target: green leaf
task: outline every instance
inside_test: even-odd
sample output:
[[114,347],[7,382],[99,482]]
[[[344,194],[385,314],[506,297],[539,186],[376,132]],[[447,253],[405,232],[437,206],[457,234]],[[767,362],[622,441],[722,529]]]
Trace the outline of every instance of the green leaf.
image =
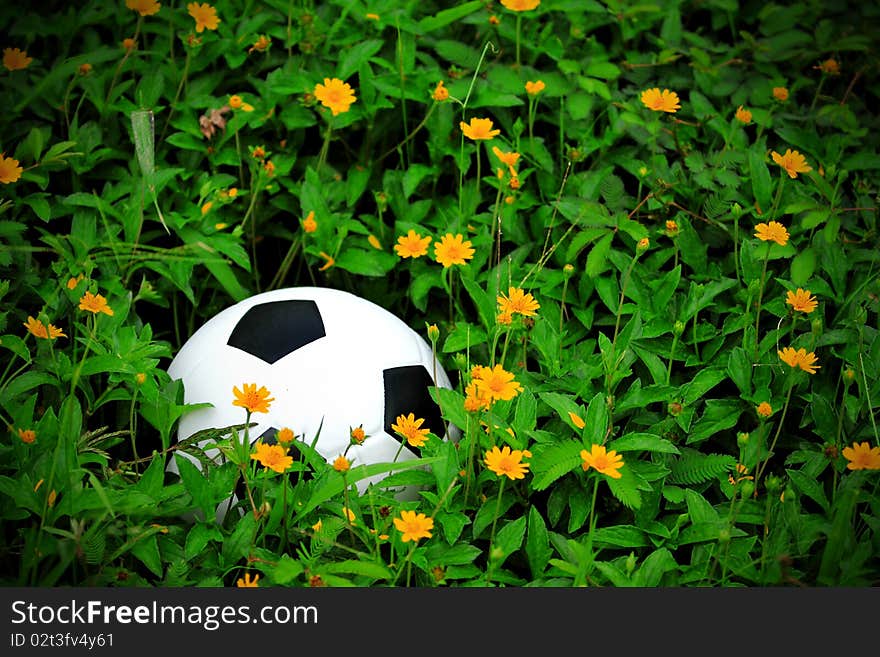
[[581,442],[570,440],[565,440],[559,443],[548,447],[538,446],[532,447],[533,456],[530,462],[532,471],[534,475],[532,481],[532,488],[537,491],[544,490],[561,477],[575,469],[582,461],[580,454],[584,447]]
[[150,536],[139,541],[132,546],[131,553],[141,561],[152,573],[158,577],[162,576],[163,572],[156,534]]
[[656,434],[646,433],[632,433],[623,436],[609,443],[608,449],[619,452],[630,451],[645,451],[676,454],[680,453],[677,447],[667,439],[662,438]]
[[[359,575],[374,580],[389,580],[393,579],[393,574],[385,565],[374,562],[351,559],[337,562],[326,563],[321,566],[323,572],[338,574]],[[298,564],[302,573],[302,565]]]
[[510,555],[519,549],[522,544],[526,528],[526,516],[521,517],[506,524],[497,532],[493,545],[493,554],[496,550],[501,552],[501,556],[497,558],[491,555],[490,556],[499,565],[505,561]]
[[245,513],[237,523],[231,535],[223,542],[222,551],[223,560],[227,565],[231,565],[246,557],[249,553],[253,545],[256,536],[257,528],[256,519],[252,513]]
[[675,560],[671,552],[666,548],[661,547],[652,552],[643,562],[634,575],[633,580],[634,585],[642,587],[658,587],[664,574],[668,572],[678,570],[679,566]]
[[745,351],[742,347],[733,347],[728,358],[727,373],[739,390],[742,395],[746,396],[751,394],[752,363]]
[[465,543],[460,543],[456,545],[445,545],[441,543],[433,543],[427,548],[426,555],[427,562],[432,566],[440,566],[461,565],[473,563],[476,558],[483,552],[476,546]]
[[623,505],[629,509],[640,509],[642,501],[640,493],[638,489],[638,482],[633,473],[633,469],[625,466],[620,471],[621,477],[616,479],[603,475],[612,493]]
[[705,498],[701,494],[694,490],[686,488],[685,495],[690,521],[695,524],[709,522],[714,522],[719,520],[719,514]]
[[543,517],[536,507],[532,506],[529,511],[528,520],[526,546],[526,554],[533,579],[539,578],[543,573],[553,553],[549,543],[549,534]]
[[475,280],[462,276],[461,280],[464,286],[478,310],[478,313],[483,324],[487,330],[491,330],[495,325],[495,315],[496,301],[484,290],[480,286]]
[[813,247],[808,247],[801,251],[793,258],[790,266],[791,278],[792,283],[799,287],[805,286],[812,276],[816,267],[816,255]]
[[207,522],[201,522],[193,526],[187,534],[184,550],[184,555],[187,560],[193,559],[203,552],[208,543],[212,540],[219,542],[223,541],[223,536],[213,519]]
[[585,270],[587,275],[592,278],[599,276],[604,271],[607,269],[607,259],[613,239],[613,233],[609,232],[597,241],[592,247],[588,253]]
[[175,459],[183,484],[192,497],[194,504],[204,512],[206,520],[213,518],[215,513],[215,506],[211,491],[210,482],[191,460],[177,453]]
[[826,513],[830,513],[830,504],[822,487],[815,477],[810,476],[798,470],[787,469],[786,472],[794,485],[799,491],[820,505]]
[[593,444],[602,444],[605,438],[610,416],[604,392],[599,392],[594,395],[587,408],[586,417],[584,417],[585,425],[582,436],[585,445],[589,446]]
[[482,8],[483,4],[482,0],[473,0],[458,6],[440,11],[435,15],[426,17],[421,19],[418,24],[418,33],[428,33],[455,22]]
[[[305,568],[300,562],[294,559],[289,554],[282,554],[280,559],[273,560],[273,563],[262,563],[261,568],[272,584],[280,586],[287,586],[303,573]],[[332,572],[328,567],[327,572]]]
[[765,212],[769,211],[772,203],[772,183],[770,173],[766,163],[766,157],[761,144],[755,144],[748,152],[749,171],[753,194],[761,209]]

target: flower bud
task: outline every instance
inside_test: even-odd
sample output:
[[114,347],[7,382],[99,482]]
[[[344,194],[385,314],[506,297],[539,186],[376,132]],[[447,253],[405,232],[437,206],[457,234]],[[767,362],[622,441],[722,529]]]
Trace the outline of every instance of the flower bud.
[[719,543],[725,543],[729,542],[731,537],[730,530],[726,528],[719,529],[718,538]]
[[670,402],[667,407],[668,413],[674,417],[676,417],[680,415],[683,409],[682,403],[677,402]]
[[771,475],[767,477],[765,484],[768,493],[774,494],[782,489],[783,485],[783,482],[781,478],[775,475]]
[[685,330],[686,326],[684,322],[677,320],[673,326],[673,333],[676,337],[682,335]]
[[736,219],[740,218],[743,213],[743,208],[735,201],[730,208],[731,215]]
[[427,334],[429,339],[432,343],[436,343],[438,339],[440,334],[439,329],[436,324],[432,324],[427,327]]
[[636,566],[637,560],[634,552],[631,552],[627,558],[625,564],[627,574],[632,574]]
[[745,480],[741,482],[741,489],[740,487],[742,498],[745,499],[751,497],[755,491],[755,485],[753,481],[749,480]]
[[737,445],[743,450],[748,444],[750,436],[749,432],[741,432],[737,434]]

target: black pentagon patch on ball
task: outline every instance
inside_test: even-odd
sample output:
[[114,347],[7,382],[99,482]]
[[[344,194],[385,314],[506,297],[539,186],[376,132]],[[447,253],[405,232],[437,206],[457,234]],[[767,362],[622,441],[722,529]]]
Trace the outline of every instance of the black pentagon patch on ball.
[[227,341],[228,345],[242,350],[268,363],[272,364],[300,348],[325,336],[325,328],[316,303],[311,300],[282,300],[255,305],[247,310],[239,320]]
[[[446,433],[439,407],[430,396],[429,389],[434,383],[427,369],[422,365],[391,367],[383,371],[385,398],[385,407],[384,428],[386,433],[398,440],[402,440],[391,427],[400,415],[408,416],[412,412],[416,418],[423,418],[424,422],[420,428],[427,428],[434,434],[441,437]],[[414,449],[408,445],[408,449]]]

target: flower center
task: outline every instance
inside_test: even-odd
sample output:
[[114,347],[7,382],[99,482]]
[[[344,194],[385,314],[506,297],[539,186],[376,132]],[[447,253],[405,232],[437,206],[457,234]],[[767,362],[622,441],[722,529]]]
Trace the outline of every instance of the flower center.
[[515,468],[515,464],[512,458],[508,457],[503,457],[498,464],[499,469],[505,472],[512,472]]

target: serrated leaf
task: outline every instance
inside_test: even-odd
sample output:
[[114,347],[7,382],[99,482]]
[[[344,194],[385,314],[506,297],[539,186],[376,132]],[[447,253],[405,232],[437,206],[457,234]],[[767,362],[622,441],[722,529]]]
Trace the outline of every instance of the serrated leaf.
[[533,449],[534,454],[531,460],[531,469],[534,475],[532,482],[532,488],[537,491],[544,490],[561,477],[575,469],[582,461],[580,454],[584,444],[570,440],[566,440],[542,450]]
[[613,441],[608,444],[608,449],[619,452],[632,451],[645,451],[676,454],[680,453],[677,447],[668,440],[661,437],[655,434],[647,433],[631,433],[623,436]]

